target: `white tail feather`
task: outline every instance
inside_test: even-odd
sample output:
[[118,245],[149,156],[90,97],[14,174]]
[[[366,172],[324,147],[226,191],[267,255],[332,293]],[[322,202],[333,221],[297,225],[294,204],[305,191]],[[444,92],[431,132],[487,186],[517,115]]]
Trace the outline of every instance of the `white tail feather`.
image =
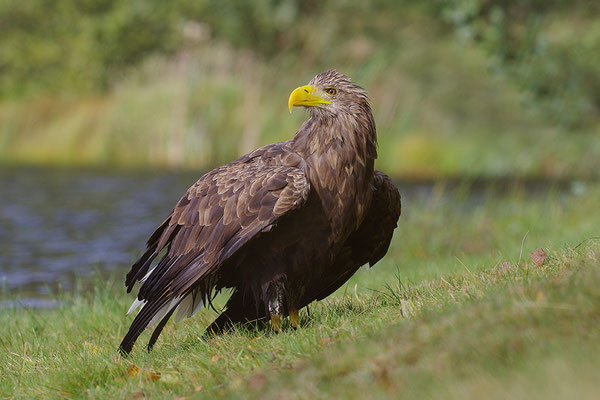
[[147,327],[151,327],[161,320],[162,320],[163,317],[175,307],[177,306],[182,297],[178,296],[178,297],[174,298],[171,302],[159,309],[147,326]]
[[186,296],[180,304],[177,311],[176,318],[177,323],[186,317],[190,317],[194,314],[203,306],[204,302],[200,298],[199,293],[193,292]]
[[148,278],[154,270],[155,268],[154,266],[152,269],[151,268],[141,280],[140,278],[140,283],[144,283]]
[[132,313],[141,305],[140,312],[146,303],[146,301],[144,300],[139,300],[137,297],[134,302],[133,302],[126,315],[130,315]]
[[195,314],[198,310],[204,306],[205,302],[201,300],[199,301],[197,301],[197,303],[193,310],[192,309],[191,313],[187,316],[190,317]]

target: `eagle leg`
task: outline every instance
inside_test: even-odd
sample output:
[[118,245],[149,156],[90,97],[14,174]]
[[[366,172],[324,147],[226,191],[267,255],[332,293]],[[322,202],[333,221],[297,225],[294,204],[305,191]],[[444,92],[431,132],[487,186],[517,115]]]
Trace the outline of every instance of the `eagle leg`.
[[269,282],[266,289],[266,304],[270,317],[272,327],[275,332],[280,332],[282,316],[286,314],[285,309],[285,283],[282,279]]
[[296,330],[298,326],[298,310],[296,309],[292,309],[294,310],[290,310],[289,315],[291,325],[294,330]]
[[281,315],[279,314],[271,314],[271,323],[273,330],[277,333],[279,333],[281,324]]

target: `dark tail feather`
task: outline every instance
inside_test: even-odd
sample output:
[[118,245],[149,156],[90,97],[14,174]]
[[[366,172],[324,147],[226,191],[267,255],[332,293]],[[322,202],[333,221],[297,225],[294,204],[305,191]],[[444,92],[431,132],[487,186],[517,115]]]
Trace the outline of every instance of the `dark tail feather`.
[[130,293],[135,283],[135,282],[146,274],[148,270],[150,265],[157,255],[156,251],[156,246],[154,245],[148,249],[132,267],[131,271],[127,275],[125,284],[127,288],[127,292]]
[[171,309],[160,322],[154,330],[147,347],[148,352],[150,352],[163,329],[177,307],[177,305]]
[[139,336],[144,330],[157,312],[171,300],[164,298],[145,305],[135,318],[129,330],[120,345],[119,350],[123,356],[128,355],[131,351],[135,342]]
[[[147,241],[147,245],[145,253],[133,265],[126,277],[126,284],[128,293],[131,291],[136,281],[142,278],[148,271],[151,264],[166,244],[170,242],[180,229],[180,225],[169,226],[170,215],[156,230]],[[163,238],[163,233],[168,237]]]

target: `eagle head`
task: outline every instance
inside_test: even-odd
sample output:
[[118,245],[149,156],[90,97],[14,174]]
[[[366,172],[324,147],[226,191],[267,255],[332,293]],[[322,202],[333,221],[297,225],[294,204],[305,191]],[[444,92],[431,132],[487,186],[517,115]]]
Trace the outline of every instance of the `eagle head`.
[[341,114],[348,114],[355,115],[370,109],[366,91],[359,86],[355,84],[345,75],[340,73],[335,70],[330,70],[317,75],[307,85],[296,88],[290,95],[288,102],[290,113],[293,106],[302,106],[310,110],[311,116],[316,117],[326,117],[337,116]]

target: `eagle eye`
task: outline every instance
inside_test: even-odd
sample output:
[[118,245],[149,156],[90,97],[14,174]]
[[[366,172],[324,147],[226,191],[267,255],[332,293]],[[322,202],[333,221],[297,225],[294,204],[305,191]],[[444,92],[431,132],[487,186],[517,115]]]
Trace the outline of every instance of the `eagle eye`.
[[326,93],[331,96],[333,96],[337,94],[337,90],[335,88],[331,87],[328,87],[324,89],[325,93]]

